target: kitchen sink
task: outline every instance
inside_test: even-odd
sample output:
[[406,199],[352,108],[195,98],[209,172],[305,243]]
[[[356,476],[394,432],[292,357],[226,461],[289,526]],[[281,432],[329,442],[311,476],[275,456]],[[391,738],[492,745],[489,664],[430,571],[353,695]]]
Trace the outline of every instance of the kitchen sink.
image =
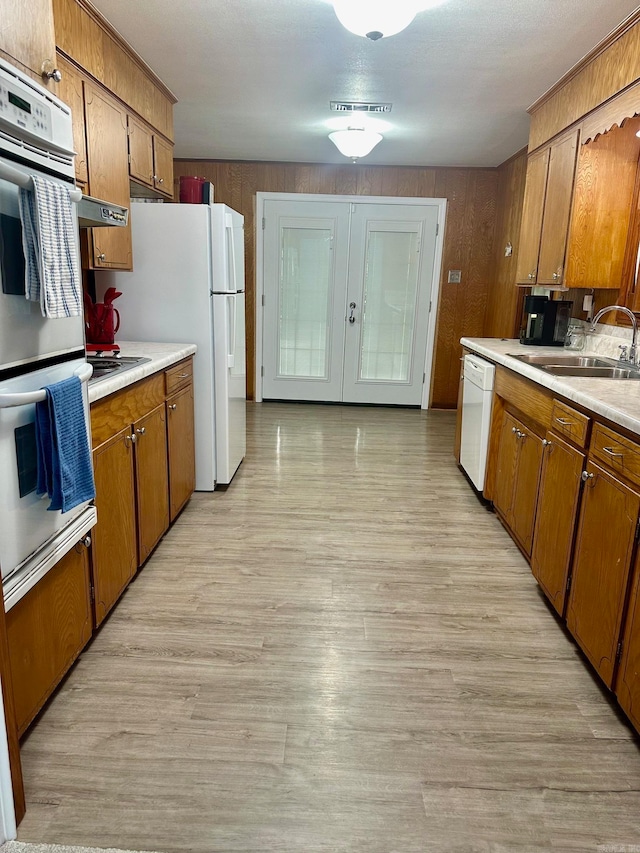
[[92,383],[132,368],[136,366],[150,361],[150,358],[142,357],[120,356],[109,356],[87,355],[87,362],[93,366],[93,374],[89,382]]
[[639,380],[640,376],[640,368],[604,357],[571,355],[563,353],[553,354],[518,354],[512,353],[511,356],[523,362],[539,368],[557,376]]

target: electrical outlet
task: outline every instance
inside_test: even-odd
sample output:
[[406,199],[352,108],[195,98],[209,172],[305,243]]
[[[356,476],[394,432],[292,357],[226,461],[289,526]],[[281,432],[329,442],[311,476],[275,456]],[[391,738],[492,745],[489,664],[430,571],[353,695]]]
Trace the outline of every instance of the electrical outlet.
[[461,277],[462,275],[461,270],[448,270],[448,283],[461,283]]

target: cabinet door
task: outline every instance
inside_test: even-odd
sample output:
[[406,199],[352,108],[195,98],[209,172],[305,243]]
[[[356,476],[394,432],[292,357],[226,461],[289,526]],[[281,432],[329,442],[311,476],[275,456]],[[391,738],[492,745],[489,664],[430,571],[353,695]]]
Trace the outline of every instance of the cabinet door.
[[72,111],[74,149],[76,153],[75,162],[75,174],[77,183],[86,186],[88,182],[88,174],[84,110],[83,77],[76,68],[61,56],[58,56],[57,64],[62,74],[62,78],[56,89],[56,95],[70,107]]
[[92,532],[92,562],[94,593],[94,609],[96,626],[100,625],[136,572],[137,562],[133,448],[131,438],[131,430],[129,426],[95,449],[93,455],[98,521]]
[[51,69],[55,68],[56,56],[53,12],[51,0],[14,0],[2,3],[0,22],[0,55],[4,55],[10,62],[15,62],[32,72],[34,79],[53,90],[56,86],[50,81],[48,82],[41,77],[44,62]]
[[139,566],[144,563],[159,540],[169,526],[167,440],[165,406],[164,402],[133,424],[136,437],[136,487],[138,514],[138,530]]
[[626,621],[623,644],[623,652],[615,687],[616,693],[620,704],[631,720],[636,729],[640,730],[640,559],[636,558],[633,586]]
[[586,468],[588,476],[583,493],[579,525],[576,542],[567,614],[567,626],[606,684],[612,686],[623,614],[640,507],[640,495],[595,464],[588,462]]
[[195,485],[195,458],[193,385],[189,385],[167,400],[167,430],[169,477],[170,521],[174,520],[193,492]]
[[[92,196],[124,206],[129,207],[129,188],[127,118],[126,111],[104,92],[86,80],[84,84],[86,130],[89,179],[89,189]],[[132,266],[131,232],[130,225],[126,227],[105,227],[90,229],[89,245],[90,251],[89,263],[93,269],[112,268],[130,270]]]
[[153,138],[154,162],[154,186],[156,190],[170,197],[173,195],[173,146],[155,134]]
[[535,516],[536,512],[543,446],[540,438],[520,424],[520,432],[515,434],[519,445],[517,454],[517,466],[510,526],[527,554],[531,554]]
[[498,449],[494,496],[494,504],[511,527],[512,525],[512,510],[518,459],[519,446],[518,434],[521,429],[522,424],[510,415],[504,413]]
[[584,465],[585,455],[552,433],[547,433],[544,449],[531,564],[533,574],[558,613],[562,616],[564,611],[572,545],[581,486],[581,474]]
[[539,255],[549,158],[549,148],[528,158],[519,246],[517,258],[516,283],[534,285],[536,281]]
[[575,131],[567,137],[551,146],[544,209],[537,280],[538,286],[556,286],[563,283],[564,269],[574,185],[579,131]]
[[131,177],[149,186],[153,186],[153,154],[152,133],[148,128],[132,116],[128,114],[129,173]]
[[86,548],[80,544],[70,550],[7,614],[7,633],[18,731],[21,736],[90,638],[92,631],[88,558]]

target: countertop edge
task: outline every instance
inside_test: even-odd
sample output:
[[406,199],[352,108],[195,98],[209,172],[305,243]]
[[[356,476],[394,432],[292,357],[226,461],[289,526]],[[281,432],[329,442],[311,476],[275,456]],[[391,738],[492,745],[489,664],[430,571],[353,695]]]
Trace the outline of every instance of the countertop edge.
[[518,360],[504,350],[516,348],[522,352],[544,353],[558,351],[553,348],[523,346],[518,340],[473,338],[462,337],[460,342],[463,347],[528,379],[634,433],[640,436],[640,380],[619,380],[588,378],[560,378]]
[[88,397],[90,405],[111,395],[171,366],[196,353],[197,349],[195,344],[180,343],[136,342],[119,342],[120,351],[123,356],[142,356],[151,360],[112,376],[108,376],[88,386]]

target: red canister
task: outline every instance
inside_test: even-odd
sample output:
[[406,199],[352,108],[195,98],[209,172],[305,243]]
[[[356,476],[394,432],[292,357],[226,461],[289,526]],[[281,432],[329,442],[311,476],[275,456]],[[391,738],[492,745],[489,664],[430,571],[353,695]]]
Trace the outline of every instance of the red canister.
[[180,203],[197,204],[203,203],[203,186],[206,182],[206,178],[194,176],[180,176]]

